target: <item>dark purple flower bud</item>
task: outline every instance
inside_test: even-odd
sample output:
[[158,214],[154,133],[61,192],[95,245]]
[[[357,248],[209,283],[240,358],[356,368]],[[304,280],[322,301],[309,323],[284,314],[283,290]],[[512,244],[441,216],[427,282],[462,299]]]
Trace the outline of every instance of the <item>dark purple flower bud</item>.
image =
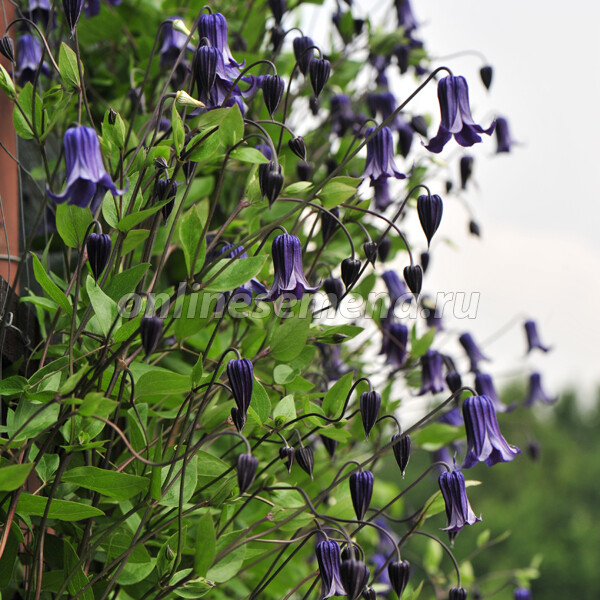
[[443,305],[440,311],[434,301],[429,296],[423,296],[421,299],[422,313],[425,318],[428,327],[434,328],[438,331],[443,330],[442,315],[443,317]]
[[467,495],[464,475],[458,469],[451,472],[442,472],[439,477],[439,484],[444,500],[447,519],[447,527],[442,530],[448,531],[451,542],[453,542],[457,534],[462,530],[465,525],[471,525],[478,521],[481,521],[481,518],[476,517],[470,505]]
[[398,130],[399,137],[397,149],[398,153],[402,155],[405,159],[407,157],[411,149],[414,136],[413,130],[403,119],[399,119],[399,123]]
[[222,56],[220,51],[217,47],[205,45],[200,47],[196,52],[192,67],[194,80],[198,91],[198,97],[206,100],[210,95],[215,83],[217,74],[217,69],[220,59],[222,62]]
[[483,354],[474,340],[470,333],[464,333],[459,337],[459,341],[466,352],[470,360],[470,371],[476,372],[478,369],[479,362],[483,360],[489,360],[489,358]]
[[475,236],[480,237],[481,234],[479,224],[473,220],[471,220],[469,224],[469,230],[471,234]]
[[165,222],[172,212],[174,205],[174,199],[176,195],[178,186],[177,182],[167,178],[160,178],[155,181],[153,192],[154,201],[161,202],[168,199],[173,199],[172,201],[164,205],[161,209]]
[[529,388],[527,396],[524,402],[524,406],[531,406],[538,400],[545,404],[552,404],[556,402],[558,398],[549,396],[542,387],[541,378],[541,373],[535,372],[530,374],[529,383]]
[[462,386],[462,379],[459,373],[455,370],[447,373],[446,378],[446,382],[448,387],[452,393],[456,393]]
[[12,39],[8,36],[4,36],[0,38],[0,53],[8,59],[11,63],[15,64],[14,49],[14,44]]
[[67,23],[71,34],[73,34],[78,22],[84,4],[84,0],[63,0],[63,6]]
[[328,211],[321,211],[321,234],[324,245],[339,227],[338,219],[340,215],[338,207],[334,207]]
[[381,397],[379,393],[375,391],[361,393],[360,400],[360,410],[364,429],[367,440],[370,432],[378,419],[381,404]]
[[[232,392],[238,411],[238,417],[237,422],[232,411],[232,417],[237,428],[241,432],[246,421],[247,413],[252,397],[254,379],[253,376],[253,365],[251,361],[245,357],[241,359],[234,359],[230,360],[227,366],[227,374]],[[242,427],[237,427],[241,423]]]
[[404,302],[412,302],[412,297],[404,282],[399,277],[396,272],[392,270],[388,270],[381,275],[386,285],[390,299],[390,304],[392,307],[396,304],[398,300],[402,300]]
[[270,162],[273,158],[273,154],[272,150],[270,146],[266,144],[260,144],[256,146],[257,151],[258,149]]
[[450,193],[453,188],[453,181],[449,180],[447,180],[445,184],[446,192],[446,193]]
[[420,265],[410,265],[405,267],[403,271],[405,281],[408,287],[413,293],[417,298],[420,293],[422,286],[423,272]]
[[410,125],[415,132],[423,136],[423,137],[427,137],[428,132],[427,121],[422,115],[416,115],[411,118]]
[[530,590],[526,588],[516,588],[514,591],[514,600],[532,600],[532,596]]
[[290,473],[294,461],[295,451],[293,447],[288,446],[280,447],[279,454],[281,460],[285,461],[287,469],[289,474]]
[[489,90],[491,86],[493,75],[493,69],[491,65],[486,65],[481,67],[479,73],[480,71],[480,76],[483,83],[485,87]]
[[393,53],[397,60],[398,67],[402,75],[406,73],[410,65],[410,46],[407,44],[399,44],[394,47]]
[[309,100],[309,108],[313,116],[317,116],[319,113],[320,107],[320,103],[318,98],[314,96],[311,96]]
[[428,195],[419,195],[417,202],[417,207],[419,219],[429,245],[433,236],[437,230],[441,222],[443,211],[443,203],[441,198],[438,194]]
[[423,273],[427,273],[426,272],[430,263],[430,256],[429,252],[422,252],[420,255],[420,262]]
[[473,157],[469,155],[461,156],[460,163],[460,171],[461,185],[461,189],[465,190],[467,183],[470,178],[472,174],[474,161]]
[[298,156],[303,162],[306,158],[306,145],[305,140],[300,136],[298,136],[293,138],[288,141],[288,146],[296,156]]
[[336,161],[333,157],[328,157],[325,162],[325,165],[327,169],[327,176],[332,175],[333,172],[337,169],[338,165]]
[[385,237],[380,241],[378,249],[378,256],[381,261],[384,262],[386,261],[389,255],[391,248],[391,241],[389,237]]
[[396,368],[400,368],[405,363],[408,352],[408,329],[406,325],[395,323],[391,323],[388,328],[384,330],[384,336],[388,339],[384,345],[387,356],[386,363],[391,364]]
[[301,242],[295,235],[283,234],[275,238],[272,245],[272,253],[274,269],[274,276],[273,285],[270,292],[263,300],[268,301],[273,301],[285,293],[289,293],[295,296],[296,300],[302,298],[304,292],[314,293],[319,286],[311,287],[305,277],[303,271]]
[[[407,177],[397,169],[393,156],[394,152],[392,133],[390,127],[384,126],[367,142],[367,152],[365,168],[363,176],[371,178],[371,183],[383,178],[394,177],[398,179],[403,179]],[[370,127],[366,130],[365,137],[370,138],[377,129],[374,127]]]
[[376,600],[377,596],[376,592],[373,587],[368,586],[370,587],[365,587],[365,588],[362,593],[363,600]]
[[507,410],[506,406],[501,402],[494,385],[492,377],[488,373],[477,372],[475,376],[475,389],[479,395],[485,395],[492,399],[493,402],[497,411],[504,412]]
[[282,173],[281,166],[274,161],[270,161],[269,163],[263,163],[259,165],[259,181],[262,197],[268,199],[269,205],[271,207],[280,194],[284,181],[284,177]]
[[331,63],[326,59],[320,59],[314,58],[310,61],[309,67],[310,81],[316,98],[319,97],[331,74]]
[[297,174],[300,181],[311,181],[314,170],[313,164],[309,162],[303,161],[298,161],[297,166]]
[[314,455],[311,447],[301,447],[296,450],[295,455],[296,461],[300,468],[304,470],[313,479]]
[[100,234],[90,233],[87,239],[86,246],[88,255],[88,259],[95,281],[97,281],[107,264],[110,257],[111,249],[111,239],[109,235],[101,233]]
[[324,435],[320,435],[321,440],[327,452],[332,459],[335,454],[338,445],[337,441]]
[[467,147],[482,141],[480,133],[491,135],[497,123],[493,122],[491,126],[485,130],[475,122],[471,114],[467,82],[463,76],[449,76],[439,79],[438,86],[438,96],[441,114],[441,123],[436,135],[426,147],[430,151],[436,153],[441,152],[444,146],[453,136],[459,145]]
[[[370,471],[366,470],[352,473],[349,480],[352,503],[358,520],[363,520],[366,512],[369,507],[373,490],[374,479],[373,475]],[[362,406],[362,397],[361,399],[361,408]]]
[[283,15],[287,9],[286,0],[268,0],[269,6],[272,12],[274,17],[277,24],[280,24],[282,19]]
[[272,52],[278,52],[285,37],[285,32],[283,28],[279,25],[275,25],[271,30],[271,39],[270,37]]
[[258,460],[254,455],[243,453],[237,456],[237,475],[239,491],[240,495],[247,491],[253,483],[256,473],[258,465]]
[[404,477],[405,471],[410,458],[411,450],[411,439],[408,435],[396,433],[392,436],[393,450],[396,461],[400,469],[402,477]]
[[316,46],[313,40],[307,36],[302,36],[294,39],[293,42],[293,47],[294,55],[300,71],[304,75],[308,74],[309,65],[314,56],[314,46]]
[[366,257],[368,261],[375,265],[377,257],[377,243],[372,241],[368,241],[363,244],[363,249]]
[[544,352],[548,352],[550,349],[550,347],[543,345],[541,341],[537,330],[537,326],[536,322],[532,320],[527,320],[524,325],[526,333],[527,338],[528,348],[527,353],[531,352],[534,348],[538,348]]
[[532,440],[527,443],[526,450],[531,460],[535,462],[539,461],[541,456],[541,448],[538,442],[534,440]]
[[340,549],[338,544],[334,541],[327,540],[319,542],[316,547],[316,553],[322,584],[321,598],[326,599],[332,596],[338,596],[345,595],[343,586],[340,577]]
[[363,562],[356,560],[346,560],[342,562],[340,573],[341,582],[349,600],[357,600],[362,593],[368,582],[370,572],[368,568]]
[[361,553],[358,546],[353,544],[348,544],[342,549],[341,556],[342,562],[349,560],[360,560]]
[[468,397],[463,404],[463,415],[467,439],[467,452],[463,468],[470,468],[478,462],[485,462],[489,467],[499,462],[510,462],[521,452],[518,448],[507,443],[500,431],[492,399],[485,395]]
[[344,295],[344,285],[340,279],[334,278],[326,278],[323,283],[323,290],[326,294],[332,307],[337,310],[341,297]]
[[261,84],[265,104],[271,118],[276,111],[282,99],[285,87],[285,82],[279,75],[265,75],[262,79],[262,86]]
[[65,133],[63,142],[65,157],[66,175],[67,179],[65,189],[62,193],[56,194],[47,189],[49,198],[57,203],[66,202],[71,205],[76,205],[83,208],[89,206],[93,214],[108,191],[115,195],[123,195],[126,190],[118,190],[104,167],[98,137],[94,129],[83,126],[69,128]]
[[385,211],[392,201],[390,197],[389,186],[387,178],[383,178],[378,180],[372,181],[372,186],[374,189],[374,193],[375,205],[378,211]]
[[400,561],[392,561],[388,567],[388,574],[391,586],[398,597],[400,599],[408,583],[410,576],[410,564],[405,560]]
[[450,589],[449,594],[449,600],[466,600],[467,598],[467,593],[465,589],[461,587],[459,588],[454,588]]
[[507,153],[511,151],[511,146],[515,143],[512,139],[510,135],[507,119],[499,116],[496,120],[497,153]]
[[421,357],[422,383],[419,395],[422,395],[428,392],[434,393],[438,393],[444,390],[443,363],[443,356],[434,350],[428,350],[426,354]]
[[140,323],[140,333],[142,345],[147,356],[153,353],[157,347],[162,335],[163,327],[163,320],[156,316],[151,317],[143,317]]
[[347,258],[342,261],[341,266],[341,276],[342,280],[347,288],[354,284],[358,279],[361,267],[361,261],[357,259]]

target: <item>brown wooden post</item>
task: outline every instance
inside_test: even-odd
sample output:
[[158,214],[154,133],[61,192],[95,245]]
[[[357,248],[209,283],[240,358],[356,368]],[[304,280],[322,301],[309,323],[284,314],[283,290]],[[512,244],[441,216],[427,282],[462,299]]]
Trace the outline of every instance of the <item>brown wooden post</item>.
[[[1,220],[2,216],[0,212],[0,275],[18,291],[18,284],[14,281],[17,265],[16,259],[10,265],[10,282],[9,278],[9,265],[8,256],[18,259],[20,255],[19,238],[19,223],[18,176],[17,165],[4,149],[0,148],[0,198],[2,202],[4,220],[3,227]],[[15,157],[17,156],[15,133],[12,120],[13,107],[11,101],[4,93],[0,93],[0,140],[5,148]],[[14,8],[10,1],[2,0],[8,23],[14,18]],[[2,63],[10,73],[13,67],[7,60],[2,57]]]

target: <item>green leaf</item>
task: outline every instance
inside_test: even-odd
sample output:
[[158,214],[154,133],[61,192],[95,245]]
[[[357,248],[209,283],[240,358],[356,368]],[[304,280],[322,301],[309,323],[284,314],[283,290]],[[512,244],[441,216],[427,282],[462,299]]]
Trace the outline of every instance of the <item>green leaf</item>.
[[113,276],[105,287],[104,291],[106,295],[117,303],[128,294],[134,292],[136,287],[148,269],[150,265],[149,263],[140,263],[127,270]]
[[0,381],[0,395],[7,396],[16,395],[21,393],[27,389],[28,383],[27,379],[18,375],[14,375]]
[[113,324],[118,319],[119,309],[115,301],[103,292],[101,288],[89,274],[86,281],[86,287],[92,307],[100,325],[103,334],[107,336]]
[[320,191],[318,195],[322,202],[324,207],[329,209],[349,200],[357,193],[356,189],[361,180],[349,177],[335,177],[324,186]]
[[[159,502],[160,506],[175,507],[179,505],[180,494],[184,505],[190,499],[196,489],[197,481],[197,464],[198,458],[196,454],[193,458],[188,461],[185,471],[185,477],[182,491],[181,489],[181,462],[177,461],[175,471],[171,473],[168,482],[167,477],[171,471],[170,466],[163,467],[161,471],[161,482],[163,487],[171,483],[174,472],[177,474],[175,481],[163,495]],[[180,445],[180,455],[184,449]]]
[[88,227],[92,221],[93,217],[89,208],[83,208],[65,203],[57,205],[56,214],[56,225],[59,235],[67,246],[78,249],[82,247],[85,234]]
[[214,559],[216,551],[216,534],[210,513],[205,513],[200,519],[196,531],[196,549],[194,559],[194,573],[201,577],[205,577]]
[[222,121],[217,135],[225,147],[231,147],[242,139],[244,131],[244,121],[237,103],[230,108],[225,109],[227,113]]
[[135,394],[137,398],[154,395],[168,395],[188,392],[191,388],[189,375],[184,375],[161,369],[156,369],[141,375],[135,386]]
[[137,225],[156,213],[171,200],[165,200],[155,204],[150,208],[134,212],[122,218],[118,223],[117,227],[122,232],[127,232]]
[[340,416],[342,408],[351,389],[353,381],[353,373],[351,372],[345,375],[335,383],[335,384],[327,393],[323,401],[322,407],[325,415],[331,418],[338,417]]
[[312,319],[312,313],[308,312],[305,314],[301,314],[285,318],[282,327],[274,327],[272,337],[269,344],[271,349],[271,355],[277,360],[286,362],[292,360],[298,356],[306,346]]
[[443,447],[452,442],[456,441],[465,437],[464,429],[443,423],[432,423],[423,429],[415,433],[413,437],[414,442],[420,447],[427,451],[433,452]]
[[279,385],[285,385],[291,383],[299,373],[299,372],[290,366],[285,364],[279,364],[274,368],[273,373],[274,382]]
[[[63,538],[63,552],[64,578],[66,579],[74,572],[73,576],[68,583],[68,590],[71,595],[77,594],[90,582],[85,574],[81,565],[77,566],[79,562],[79,558],[74,549],[67,538]],[[94,596],[92,587],[90,587],[78,596],[84,600],[94,600]]]
[[257,164],[268,163],[269,161],[262,152],[255,148],[247,147],[242,147],[237,148],[230,153],[230,157],[245,163],[253,164]]
[[104,397],[101,392],[90,392],[85,397],[78,409],[78,414],[81,416],[90,416],[95,415],[107,418],[109,414],[113,412],[118,402]]
[[149,486],[149,482],[146,478],[121,472],[117,472],[90,466],[74,467],[65,473],[62,478],[64,482],[75,484],[81,487],[101,493],[101,494],[117,500],[126,500],[135,496],[141,492],[145,492]]
[[[203,231],[205,221],[201,213],[199,206],[195,204],[182,218],[179,231],[187,272],[191,278],[197,271],[204,261],[206,246],[206,241],[203,237],[201,247],[198,248]],[[196,257],[195,264],[191,265],[195,255]]]
[[[66,43],[62,42],[60,47],[58,64],[61,78],[66,89],[71,92],[77,92],[80,87],[80,80],[76,54]],[[83,74],[83,63],[81,69]]]
[[201,486],[207,485],[211,480],[218,480],[222,478],[225,472],[229,469],[229,465],[211,453],[200,450],[196,454],[198,461],[197,465],[198,483]]
[[231,291],[244,284],[257,275],[262,268],[267,258],[266,254],[252,257],[232,259],[224,259],[218,260],[205,276],[203,280],[208,281],[223,269],[221,273],[204,288],[204,291],[219,292]]
[[177,110],[176,102],[173,102],[172,109],[172,120],[171,122],[173,134],[173,140],[177,156],[180,155],[184,145],[185,137],[185,132],[183,123],[182,119]]
[[263,386],[258,381],[254,380],[252,395],[250,406],[255,410],[261,422],[264,423],[269,417],[271,409],[271,405],[269,397]]
[[0,468],[0,491],[12,491],[17,489],[24,484],[34,464],[16,464],[3,467]]
[[37,136],[41,132],[42,118],[43,113],[42,108],[42,99],[35,93],[35,120],[33,117],[33,102],[34,94],[32,84],[28,81],[19,94],[13,113],[13,123],[17,134],[24,139],[31,139]]
[[[154,500],[160,500],[161,496],[161,466],[152,466],[150,482],[150,497]],[[157,463],[162,462],[162,429],[160,430],[158,441],[154,447],[153,462]]]
[[352,339],[364,331],[363,327],[352,325],[342,325],[334,326],[320,325],[321,332],[316,335],[316,339],[325,343],[330,344],[340,343],[348,339]]
[[[102,516],[105,514],[99,509],[82,503],[62,500],[53,498],[51,502],[48,514],[49,518],[68,522],[82,520],[94,517]],[[22,515],[37,516],[43,516],[45,511],[48,498],[42,497],[27,493],[22,493],[19,498],[17,505],[16,512]]]
[[[215,565],[207,572],[207,578],[212,581],[223,583],[235,576],[239,572],[244,560],[246,552],[246,546],[245,544],[228,553]],[[220,536],[217,543],[217,552],[221,552],[229,545],[239,538],[241,532],[237,531]]]
[[194,579],[190,579],[179,585],[175,585],[193,571],[189,568],[176,572],[169,581],[169,585],[175,586],[172,593],[182,598],[194,600],[207,594],[214,586],[212,582],[203,577]]
[[287,395],[277,404],[273,412],[273,420],[280,420],[283,424],[296,418],[296,412],[294,399],[294,395]]
[[32,257],[34,274],[36,280],[40,285],[48,297],[55,301],[63,310],[68,316],[72,316],[72,311],[71,300],[65,294],[49,277],[45,269],[35,254],[31,253]]
[[422,337],[417,339],[416,334],[416,325],[412,328],[411,335],[411,355],[415,357],[419,357],[425,355],[428,350],[433,342],[435,336],[436,330],[435,328],[430,328]]

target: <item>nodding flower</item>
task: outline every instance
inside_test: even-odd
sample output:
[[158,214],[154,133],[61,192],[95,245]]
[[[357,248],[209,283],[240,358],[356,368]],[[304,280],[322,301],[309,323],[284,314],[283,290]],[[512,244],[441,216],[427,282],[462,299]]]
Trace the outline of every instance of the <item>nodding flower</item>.
[[161,67],[173,66],[184,47],[191,51],[193,49],[189,43],[186,47],[187,36],[182,32],[175,29],[172,24],[173,21],[182,20],[179,16],[173,16],[169,18],[171,22],[167,23],[163,26],[163,41],[159,53]]
[[511,151],[511,147],[516,143],[511,137],[507,120],[501,116],[496,119],[496,130],[497,148],[496,153],[508,153]]
[[558,398],[550,396],[546,393],[542,386],[541,379],[541,374],[538,372],[534,372],[530,374],[529,383],[529,388],[527,396],[524,402],[524,406],[531,406],[538,400],[545,404],[552,404],[556,402]]
[[258,465],[258,460],[254,455],[243,453],[237,456],[237,475],[239,491],[242,494],[247,491],[254,481]]
[[295,37],[293,41],[293,48],[294,54],[298,67],[302,74],[306,76],[308,72],[310,63],[314,56],[314,49],[315,43],[310,37],[306,36]]
[[367,152],[365,170],[363,176],[370,177],[372,186],[376,181],[386,178],[393,177],[399,179],[403,179],[407,177],[397,169],[394,159],[394,143],[391,129],[385,125],[376,133],[377,128],[371,126],[366,130],[365,137],[369,138],[375,133],[375,134],[367,143]]
[[232,411],[232,417],[238,431],[242,430],[247,418],[247,413],[252,397],[254,379],[253,376],[253,365],[251,361],[246,358],[230,360],[227,366],[227,374],[236,405]]
[[47,189],[48,196],[56,203],[66,202],[71,205],[76,205],[83,208],[89,206],[92,212],[96,211],[107,191],[115,195],[123,195],[126,190],[118,190],[103,165],[99,139],[94,129],[84,126],[79,126],[66,130],[63,141],[65,157],[66,175],[67,179],[65,189],[62,193],[56,194]]
[[515,588],[514,593],[514,600],[532,600],[532,597],[530,589],[518,587],[520,588]]
[[444,500],[447,519],[447,527],[442,530],[448,531],[451,542],[453,542],[458,533],[463,529],[465,525],[471,525],[481,520],[474,513],[469,502],[466,491],[465,478],[461,471],[457,470],[449,472],[443,471],[439,477],[439,486]]
[[17,41],[17,63],[16,76],[17,82],[20,86],[24,86],[28,82],[33,82],[37,70],[40,69],[42,74],[49,77],[50,71],[48,65],[42,61],[42,48],[40,43],[37,38],[29,34],[22,34]]
[[391,561],[388,567],[388,574],[391,585],[399,599],[402,595],[408,583],[410,575],[410,566],[409,562],[405,560],[399,561]]
[[434,350],[428,350],[426,354],[421,357],[422,384],[419,395],[423,395],[428,392],[434,393],[438,393],[444,390],[445,384],[443,374],[443,358],[441,354]]
[[449,592],[449,600],[466,600],[467,598],[467,593],[465,589],[461,587],[457,587],[459,588],[451,588]]
[[524,325],[527,338],[528,348],[527,353],[531,352],[535,348],[542,350],[544,352],[548,352],[551,348],[545,345],[541,342],[537,328],[536,322],[532,320],[527,320]]
[[468,182],[471,177],[473,169],[474,162],[474,158],[470,155],[466,155],[461,157],[460,162],[460,171],[461,185],[461,189],[465,190]]
[[300,300],[305,292],[314,293],[320,286],[310,286],[303,272],[301,243],[298,237],[288,234],[282,234],[275,238],[272,245],[272,253],[274,268],[274,276],[273,285],[269,293],[263,300],[268,301],[274,301],[283,294],[290,294]]
[[367,585],[369,578],[370,572],[367,566],[361,561],[351,559],[342,561],[340,572],[340,576],[344,589],[349,600],[357,600],[360,596]]
[[509,445],[501,433],[498,423],[496,413],[492,399],[485,395],[471,396],[464,401],[462,410],[467,438],[467,451],[463,468],[470,468],[478,462],[484,462],[490,467],[499,462],[510,462],[521,452],[519,448]]
[[319,567],[322,585],[321,598],[323,600],[333,596],[341,596],[346,594],[340,578],[340,569],[341,561],[339,545],[334,541],[320,541],[316,547],[316,555]]
[[373,491],[374,477],[371,471],[366,470],[352,473],[349,479],[351,497],[356,516],[358,520],[363,520],[370,503]]
[[360,411],[366,438],[368,439],[369,434],[376,422],[379,415],[381,404],[381,397],[379,393],[373,390],[371,391],[362,393],[360,397]]
[[441,116],[441,123],[435,137],[431,139],[426,147],[430,152],[439,153],[453,136],[458,144],[464,147],[469,147],[482,140],[479,134],[484,133],[490,136],[493,132],[496,124],[494,121],[488,129],[484,129],[474,121],[470,109],[468,86],[465,77],[448,75],[438,81],[438,94]]
[[143,317],[140,323],[140,334],[143,348],[145,351],[147,357],[152,354],[158,345],[163,331],[163,320],[159,317],[155,316]]
[[495,388],[491,375],[481,372],[477,372],[475,376],[475,389],[479,395],[486,395],[493,401],[496,411],[501,412],[506,412],[507,408],[501,401]]
[[438,194],[429,195],[419,195],[417,202],[417,209],[420,222],[428,242],[429,247],[432,238],[441,223],[443,211],[443,203],[441,198]]
[[467,354],[470,361],[470,369],[474,372],[478,371],[479,362],[483,360],[489,360],[489,358],[483,354],[474,340],[470,333],[464,333],[459,337],[459,341]]
[[397,368],[403,366],[406,360],[408,353],[408,329],[405,324],[392,323],[383,327],[383,332],[384,338],[382,346],[383,353],[387,355],[386,360],[386,364],[390,364]]

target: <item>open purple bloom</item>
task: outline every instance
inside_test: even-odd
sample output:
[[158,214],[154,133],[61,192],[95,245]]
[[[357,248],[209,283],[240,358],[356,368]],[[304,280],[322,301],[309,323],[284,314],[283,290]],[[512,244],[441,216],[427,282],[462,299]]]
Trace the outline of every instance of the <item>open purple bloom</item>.
[[496,411],[503,412],[507,411],[507,407],[501,402],[494,385],[491,375],[481,372],[477,372],[475,376],[475,388],[478,394],[488,396],[494,404]]
[[[160,63],[162,67],[170,66],[174,64],[181,51],[186,45],[187,36],[183,33],[174,29],[171,23],[169,23],[164,25],[162,29],[163,35],[163,41],[159,52],[160,56]],[[169,18],[174,21],[177,20],[182,20],[177,16],[173,16]],[[186,49],[191,50],[194,49],[188,44]]]
[[490,467],[499,462],[511,462],[521,451],[517,447],[509,445],[500,432],[493,401],[486,395],[480,396],[472,396],[466,399],[463,404],[463,415],[467,439],[467,452],[463,468],[470,468],[478,462],[484,462]]
[[[385,125],[374,136],[371,140],[367,142],[367,154],[364,177],[369,176],[371,179],[371,186],[376,181],[384,178],[393,177],[400,179],[406,178],[406,175],[397,170],[394,160],[394,144],[391,129]],[[368,138],[376,131],[376,127],[370,127],[366,130],[365,137]]]
[[341,137],[344,136],[347,131],[352,129],[356,121],[355,115],[352,109],[350,97],[343,94],[333,95],[330,100],[330,112],[329,119],[331,123],[332,132]]
[[50,73],[47,63],[42,63],[42,48],[40,43],[37,38],[29,34],[22,34],[17,41],[17,61],[16,78],[19,85],[23,86],[28,82],[33,82],[36,72],[40,67],[42,74],[48,76]]
[[218,48],[222,55],[226,72],[228,76],[238,77],[239,72],[239,68],[244,65],[239,63],[233,58],[228,42],[228,26],[225,17],[220,13],[202,13],[199,19],[198,26],[198,31],[200,38],[207,38],[211,46]]
[[528,348],[527,353],[531,352],[534,348],[538,348],[544,352],[548,352],[551,348],[542,344],[537,330],[537,326],[536,322],[532,320],[527,320],[524,325],[526,333],[527,338]]
[[389,188],[387,178],[383,178],[372,182],[372,186],[374,189],[374,194],[375,206],[378,211],[385,211],[392,201],[390,197]]
[[104,167],[98,138],[94,129],[83,126],[67,129],[64,136],[64,146],[66,174],[67,179],[65,189],[62,193],[56,194],[47,189],[48,196],[54,201],[60,203],[66,202],[71,205],[76,205],[83,208],[89,206],[94,213],[108,190],[115,195],[123,195],[126,190],[118,190]]
[[426,354],[421,357],[422,383],[419,395],[423,395],[428,392],[434,393],[438,393],[444,390],[445,384],[443,374],[443,358],[441,354],[434,350],[428,350]]
[[438,81],[438,96],[441,114],[441,123],[436,135],[426,147],[430,151],[436,153],[440,152],[453,135],[455,139],[461,146],[468,147],[482,140],[479,133],[491,135],[495,127],[495,121],[489,128],[485,130],[475,122],[471,114],[468,91],[468,86],[465,78],[461,76],[447,76]]
[[532,600],[532,596],[530,590],[526,588],[516,588],[514,591],[514,600]]
[[439,477],[439,484],[444,500],[447,519],[447,527],[442,530],[448,531],[451,541],[453,541],[457,534],[463,529],[465,525],[471,525],[482,519],[477,517],[471,507],[467,495],[464,475],[458,469],[450,472],[443,471]]
[[[254,296],[261,296],[268,293],[267,288],[255,278],[252,279],[237,288],[233,291],[234,299],[245,302],[246,304],[250,305]],[[230,244],[223,247],[219,254],[223,257],[234,258],[242,260],[248,258],[246,251],[241,246],[237,246],[234,244]]]
[[396,368],[400,367],[405,363],[408,352],[408,329],[406,325],[396,323],[392,323],[387,327],[385,327],[383,332],[384,338],[382,346],[385,350],[384,353],[387,354],[386,363],[392,365]]
[[515,142],[511,137],[507,120],[501,116],[496,119],[496,128],[497,148],[496,153],[506,153],[510,152],[512,146]]
[[339,545],[334,541],[320,541],[316,547],[316,554],[319,567],[322,585],[321,599],[326,599],[332,596],[342,596],[346,594],[340,578],[340,571],[341,561]]
[[541,378],[541,373],[535,372],[530,375],[529,382],[529,388],[527,396],[524,402],[525,406],[531,406],[538,400],[545,404],[554,404],[558,398],[549,396],[542,387]]
[[307,280],[303,272],[301,243],[298,237],[288,234],[282,234],[275,238],[272,245],[272,253],[274,268],[274,278],[273,285],[269,293],[264,299],[266,301],[273,301],[280,297],[283,293],[288,293],[292,295],[297,299],[302,298],[304,292],[315,292],[320,286],[311,287]]
[[470,333],[464,333],[459,337],[459,341],[467,354],[471,364],[470,371],[477,372],[479,362],[483,360],[490,360],[481,351],[476,343]]
[[412,31],[417,28],[417,22],[414,16],[409,0],[395,0],[395,4],[398,20],[398,26],[403,28],[405,34],[409,34]]
[[393,309],[397,301],[401,300],[408,303],[412,302],[412,295],[403,281],[394,270],[387,270],[381,275],[387,288],[390,299],[390,305]]

